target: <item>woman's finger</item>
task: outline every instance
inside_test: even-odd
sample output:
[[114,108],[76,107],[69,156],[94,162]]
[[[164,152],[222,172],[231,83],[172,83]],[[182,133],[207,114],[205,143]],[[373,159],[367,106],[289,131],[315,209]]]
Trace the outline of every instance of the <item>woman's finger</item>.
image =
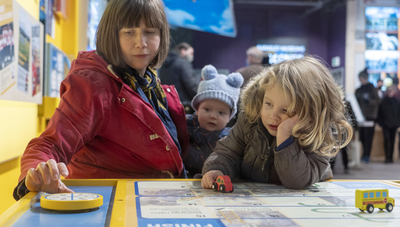
[[63,162],[61,162],[57,163],[57,165],[58,169],[62,176],[67,177],[69,174],[68,170],[66,166]]
[[59,183],[59,188],[58,192],[61,193],[74,193],[74,191],[68,188],[61,180],[60,178]]
[[59,179],[59,173],[58,166],[55,160],[53,159],[51,159],[46,162],[48,163],[46,163],[49,169],[51,178],[54,182],[55,181]]
[[36,169],[36,171],[40,173],[44,183],[46,184],[50,184],[51,182],[51,177],[49,168],[46,163],[42,162],[40,163],[39,163]]
[[36,185],[37,184],[41,184],[42,182],[42,180],[38,173],[36,172],[34,168],[31,168],[28,170],[27,177],[30,177]]

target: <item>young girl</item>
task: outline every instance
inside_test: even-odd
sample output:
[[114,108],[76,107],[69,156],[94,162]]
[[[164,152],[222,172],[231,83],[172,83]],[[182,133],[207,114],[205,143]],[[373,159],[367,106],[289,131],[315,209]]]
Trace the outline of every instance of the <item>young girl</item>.
[[227,175],[232,179],[238,177],[258,182],[281,184],[287,188],[304,189],[316,182],[332,178],[332,174],[328,160],[351,141],[352,128],[345,118],[345,107],[343,103],[343,95],[341,90],[334,81],[328,69],[318,60],[312,57],[303,57],[305,58],[285,61],[266,69],[251,80],[242,93],[241,113],[236,124],[227,136],[219,141],[214,151],[204,163],[202,184],[202,188],[211,188],[214,180],[221,175]]

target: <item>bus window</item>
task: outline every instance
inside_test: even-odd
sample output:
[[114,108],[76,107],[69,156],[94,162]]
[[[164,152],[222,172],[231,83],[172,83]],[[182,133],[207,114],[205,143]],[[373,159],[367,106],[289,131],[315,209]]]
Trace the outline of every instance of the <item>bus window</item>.
[[370,198],[374,198],[374,193],[372,192],[370,192]]
[[381,193],[380,192],[376,192],[376,196],[377,198],[381,197]]
[[368,193],[364,193],[364,198],[368,198]]
[[383,191],[382,194],[383,197],[387,197],[387,192],[385,191]]

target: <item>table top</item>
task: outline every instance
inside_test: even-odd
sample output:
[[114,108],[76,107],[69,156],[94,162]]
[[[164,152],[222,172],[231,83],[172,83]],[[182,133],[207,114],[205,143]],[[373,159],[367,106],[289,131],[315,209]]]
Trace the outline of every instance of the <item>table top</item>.
[[232,193],[215,192],[210,189],[202,189],[199,180],[174,179],[170,180],[155,179],[139,180],[130,179],[116,180],[64,180],[65,184],[76,192],[87,192],[100,194],[104,196],[103,204],[100,208],[78,212],[64,212],[47,210],[40,207],[40,198],[44,193],[29,193],[0,216],[0,226],[72,226],[76,227],[83,226],[87,227],[96,226],[154,226],[193,227],[230,226],[316,226],[327,226],[397,226],[400,218],[400,209],[395,206],[392,212],[384,210],[375,209],[373,213],[361,212],[355,205],[355,190],[367,188],[384,188],[389,189],[389,196],[396,200],[400,199],[400,182],[396,181],[372,180],[335,180],[317,183],[305,190],[292,190],[278,185],[249,182],[233,182],[234,189]]

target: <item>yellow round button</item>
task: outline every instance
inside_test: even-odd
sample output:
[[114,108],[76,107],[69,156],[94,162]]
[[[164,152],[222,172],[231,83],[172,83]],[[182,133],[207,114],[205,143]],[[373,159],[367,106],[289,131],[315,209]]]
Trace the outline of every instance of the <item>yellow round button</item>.
[[54,194],[46,194],[41,197],[40,202],[41,207],[46,209],[57,210],[80,210],[91,209],[96,208],[102,206],[103,202],[103,196],[99,194],[89,193],[56,193]]

